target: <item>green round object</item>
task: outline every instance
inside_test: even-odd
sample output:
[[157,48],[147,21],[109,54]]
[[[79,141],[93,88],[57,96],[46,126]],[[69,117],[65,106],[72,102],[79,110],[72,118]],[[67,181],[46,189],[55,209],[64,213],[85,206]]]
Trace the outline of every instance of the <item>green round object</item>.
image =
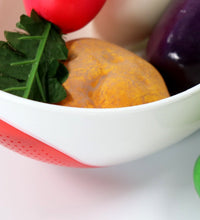
[[200,196],[200,156],[199,156],[196,162],[194,167],[193,176],[195,188],[199,196]]

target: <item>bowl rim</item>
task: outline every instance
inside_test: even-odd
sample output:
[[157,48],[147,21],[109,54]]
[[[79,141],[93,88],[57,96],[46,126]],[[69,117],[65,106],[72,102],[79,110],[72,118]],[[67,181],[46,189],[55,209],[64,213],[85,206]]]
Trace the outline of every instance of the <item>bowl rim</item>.
[[14,103],[23,104],[27,106],[31,106],[35,108],[39,108],[45,110],[57,111],[62,112],[86,113],[106,113],[127,112],[132,111],[136,112],[141,111],[152,110],[158,107],[160,107],[184,100],[195,94],[199,92],[200,94],[200,84],[193,86],[193,87],[175,95],[173,95],[163,99],[149,103],[132,106],[113,108],[88,108],[78,107],[64,106],[55,104],[45,103],[20,97],[0,90],[0,99],[2,99],[13,102]]

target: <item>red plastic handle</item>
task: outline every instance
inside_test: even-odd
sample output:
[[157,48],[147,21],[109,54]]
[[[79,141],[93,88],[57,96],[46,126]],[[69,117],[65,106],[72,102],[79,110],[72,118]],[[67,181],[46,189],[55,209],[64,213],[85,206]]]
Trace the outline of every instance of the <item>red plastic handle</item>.
[[81,163],[65,154],[44,143],[21,131],[10,125],[2,120],[0,120],[0,144],[12,150],[21,154],[29,157],[35,159],[45,162],[58,165],[72,167],[93,167],[88,165]]

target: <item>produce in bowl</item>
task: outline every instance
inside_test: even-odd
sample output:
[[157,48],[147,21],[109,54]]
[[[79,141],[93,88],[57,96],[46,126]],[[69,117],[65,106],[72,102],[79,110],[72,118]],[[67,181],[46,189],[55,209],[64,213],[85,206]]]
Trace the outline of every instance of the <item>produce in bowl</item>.
[[199,24],[200,16],[200,2],[195,0],[175,0],[170,6],[164,15],[155,28],[151,37],[148,43],[147,52],[147,59],[160,71],[166,82],[169,90],[171,94],[176,94],[186,90],[200,83],[200,22]]
[[173,2],[173,0],[113,0],[107,0],[104,6],[96,17],[87,25],[81,29],[77,31],[73,32],[66,36],[67,40],[73,39],[89,37],[104,40],[118,45],[131,50],[139,50],[145,44],[147,39],[152,31],[155,25],[163,13],[170,2]]
[[42,0],[23,0],[25,6],[26,12],[30,15],[32,10],[34,9],[41,16],[45,19],[53,23],[59,27],[62,31],[62,33],[68,33],[77,30],[81,28],[91,21],[97,14],[104,4],[106,0],[97,0],[93,1],[89,0],[60,0],[56,1]]
[[116,45],[100,40],[88,38],[89,39],[78,39],[65,43],[69,51],[69,55],[67,61],[64,63],[70,73],[68,79],[63,84],[68,94],[66,98],[62,100],[59,104],[67,106],[93,108],[112,108],[132,106],[151,102],[170,97],[164,81],[157,70],[154,67],[144,60],[136,55]]

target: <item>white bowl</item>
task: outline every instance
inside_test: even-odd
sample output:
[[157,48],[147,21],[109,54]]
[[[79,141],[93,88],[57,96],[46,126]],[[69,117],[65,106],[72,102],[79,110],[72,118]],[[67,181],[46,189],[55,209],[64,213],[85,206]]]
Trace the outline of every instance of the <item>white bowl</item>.
[[46,104],[24,99],[1,91],[0,94],[0,118],[17,128],[49,145],[82,163],[93,166],[106,166],[123,163],[146,155],[155,152],[181,140],[200,128],[200,85],[195,87],[177,95],[158,101],[148,104],[130,107],[107,109],[91,109],[68,107]]
[[[200,84],[190,89],[177,95],[158,101],[148,104],[130,107],[107,109],[91,109],[68,107],[54,105],[42,103],[25,99],[0,91],[0,119],[38,140],[78,161],[82,164],[92,166],[108,166],[122,163],[136,159],[160,150],[183,139],[200,128]],[[2,28],[10,27],[11,23],[16,23],[20,14],[23,12],[22,3],[18,2],[12,2],[12,4],[22,4],[19,10],[11,12],[7,13],[5,9],[12,1],[0,1],[0,16],[4,15],[3,24],[0,31],[2,32]],[[9,24],[6,24],[6,15],[9,19]],[[12,131],[10,135],[15,135]],[[10,18],[11,13],[14,16]],[[3,137],[1,142],[3,144]]]

